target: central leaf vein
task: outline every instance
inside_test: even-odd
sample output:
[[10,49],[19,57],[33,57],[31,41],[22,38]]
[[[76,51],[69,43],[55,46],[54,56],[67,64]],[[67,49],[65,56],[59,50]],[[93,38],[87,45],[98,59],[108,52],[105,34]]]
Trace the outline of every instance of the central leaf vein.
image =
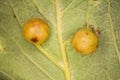
[[70,80],[70,73],[68,64],[67,55],[65,49],[65,48],[62,37],[62,30],[61,17],[62,16],[61,13],[60,6],[59,2],[60,4],[59,0],[56,0],[56,16],[57,24],[58,38],[61,51],[62,59],[63,57],[64,67],[64,72],[66,80]]

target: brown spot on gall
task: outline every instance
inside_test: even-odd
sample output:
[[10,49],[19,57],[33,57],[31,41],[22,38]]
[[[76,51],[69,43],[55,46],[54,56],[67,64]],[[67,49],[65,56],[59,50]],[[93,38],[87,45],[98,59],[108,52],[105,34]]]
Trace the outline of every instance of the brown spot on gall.
[[31,41],[36,43],[38,40],[35,36],[34,38],[31,38]]

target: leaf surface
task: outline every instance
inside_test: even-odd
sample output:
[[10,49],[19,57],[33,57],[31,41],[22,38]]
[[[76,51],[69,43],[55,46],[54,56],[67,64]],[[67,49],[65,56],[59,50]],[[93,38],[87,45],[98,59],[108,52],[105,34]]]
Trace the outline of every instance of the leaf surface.
[[[120,22],[120,4],[120,0],[0,0],[0,80],[118,80],[120,77]],[[93,25],[96,30],[99,26],[101,33],[99,39],[99,45],[96,51],[89,55],[83,55],[76,51],[71,44],[71,40],[75,33],[81,28],[85,27],[86,21],[88,25],[89,24]],[[50,30],[50,36],[48,40],[42,45],[35,45],[30,43],[24,38],[22,32],[23,26],[30,18],[40,18],[47,22],[49,26]]]

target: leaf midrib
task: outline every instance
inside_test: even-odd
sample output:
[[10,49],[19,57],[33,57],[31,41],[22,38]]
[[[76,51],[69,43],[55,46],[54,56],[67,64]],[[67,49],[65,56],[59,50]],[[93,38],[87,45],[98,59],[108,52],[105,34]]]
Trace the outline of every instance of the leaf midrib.
[[65,79],[68,80],[72,80],[70,78],[70,74],[68,62],[67,55],[65,49],[64,42],[63,44],[62,31],[62,26],[61,22],[62,24],[61,17],[62,17],[61,12],[61,8],[59,2],[59,0],[56,0],[56,17],[57,25],[58,39],[60,47],[62,57],[64,65],[64,69]]

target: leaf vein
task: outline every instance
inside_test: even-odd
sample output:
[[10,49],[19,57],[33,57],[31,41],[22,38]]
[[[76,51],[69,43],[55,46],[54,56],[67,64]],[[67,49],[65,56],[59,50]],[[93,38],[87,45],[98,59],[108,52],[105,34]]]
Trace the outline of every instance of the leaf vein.
[[36,7],[41,15],[47,20],[51,23],[52,23],[53,26],[56,26],[55,23],[50,20],[45,14],[42,10],[38,5],[36,1],[34,0],[33,1],[33,2]]
[[62,12],[63,15],[72,5],[73,5],[76,0],[72,0],[64,9]]
[[[70,9],[75,2],[79,0],[72,0],[63,10],[61,13],[64,15],[65,13],[66,12]],[[80,2],[85,1],[83,0]],[[79,5],[80,5],[80,4],[79,3]]]
[[18,41],[13,40],[15,39],[13,38],[12,37],[7,31],[4,27],[2,27],[4,30],[8,35],[15,43],[21,51],[24,56],[33,64],[41,71],[52,80],[56,80],[48,73],[46,73],[48,72],[44,70],[41,66],[36,63],[34,62],[36,61],[32,60],[32,58],[28,55],[26,53],[17,42]]
[[114,27],[111,14],[111,8],[110,10],[111,5],[110,0],[107,0],[108,4],[108,15],[110,20],[111,30],[113,38],[113,42],[115,47],[118,58],[119,64],[120,62],[120,54],[116,40],[115,31],[114,32]]
[[70,73],[68,64],[67,55],[65,49],[65,48],[62,37],[62,32],[61,28],[62,30],[61,17],[62,17],[60,7],[59,0],[56,0],[56,16],[57,24],[58,38],[61,51],[62,59],[63,57],[64,67],[64,72],[66,80],[70,80]]
[[12,80],[15,80],[12,76],[7,73],[3,71],[0,71],[0,73],[1,73],[8,77]]
[[37,48],[49,59],[59,68],[62,70],[63,70],[63,67],[59,65],[57,61],[55,60],[54,59],[50,54],[49,56],[49,53],[45,51],[42,47],[43,46],[36,45]]
[[[47,58],[53,62],[56,66],[62,70],[63,70],[63,67],[60,66],[56,60],[52,57],[51,58],[51,54],[50,56],[49,53],[45,51],[42,47],[43,46],[40,47],[36,45],[35,45]],[[22,25],[18,16],[17,15],[17,14],[14,8],[12,2],[11,4],[10,0],[9,1],[9,2],[13,12],[17,18],[17,20],[20,26],[22,27]]]
[[9,3],[12,10],[14,14],[15,15],[18,22],[21,27],[22,27],[22,25],[20,21],[19,17],[18,17],[16,12],[11,1],[9,0]]
[[107,70],[105,68],[104,71],[108,78],[108,80],[111,80],[111,78]]

